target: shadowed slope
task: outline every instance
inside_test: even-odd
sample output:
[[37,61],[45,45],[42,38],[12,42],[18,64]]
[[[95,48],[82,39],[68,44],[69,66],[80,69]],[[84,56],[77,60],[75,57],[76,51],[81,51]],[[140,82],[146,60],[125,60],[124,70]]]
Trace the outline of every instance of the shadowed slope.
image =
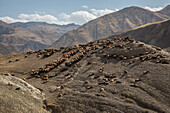
[[128,36],[134,38],[136,40],[138,40],[146,43],[149,44],[158,46],[162,48],[166,48],[170,47],[170,19],[163,21],[150,24],[149,24],[142,26],[138,27],[134,29],[123,32],[113,33],[115,34],[110,35],[110,37]]

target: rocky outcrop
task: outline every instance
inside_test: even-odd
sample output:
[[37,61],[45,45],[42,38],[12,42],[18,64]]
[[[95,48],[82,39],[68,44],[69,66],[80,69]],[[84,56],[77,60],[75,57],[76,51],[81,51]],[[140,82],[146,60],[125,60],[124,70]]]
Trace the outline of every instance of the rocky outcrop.
[[49,113],[44,109],[43,108],[43,102],[45,99],[44,94],[39,90],[34,87],[23,80],[19,78],[9,75],[11,74],[5,73],[0,73],[0,108],[0,112],[3,113],[29,113],[27,112],[34,113]]

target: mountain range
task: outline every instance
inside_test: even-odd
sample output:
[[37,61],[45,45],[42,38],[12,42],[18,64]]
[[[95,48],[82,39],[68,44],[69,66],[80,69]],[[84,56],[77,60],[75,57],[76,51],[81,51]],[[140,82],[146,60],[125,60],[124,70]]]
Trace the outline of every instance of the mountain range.
[[[81,26],[73,24],[63,25],[49,24],[44,22],[32,22],[24,23],[18,22],[10,24],[0,21],[0,55],[4,55],[12,53],[33,50],[43,49],[51,47],[52,48],[59,48],[63,46],[70,46],[83,43],[87,43],[96,40],[106,37],[107,35],[118,36],[128,36],[135,37],[136,40],[144,41],[146,43],[151,44],[162,47],[169,51],[170,48],[168,36],[168,27],[169,29],[168,22],[162,22],[168,24],[159,24],[155,29],[154,25],[159,23],[153,25],[149,24],[152,23],[169,19],[170,15],[170,4],[160,11],[154,12],[138,7],[134,6],[125,8],[119,11],[105,15],[94,20],[88,22]],[[145,27],[151,25],[152,29],[148,29],[149,27]],[[159,28],[164,29],[164,30],[159,31]],[[144,36],[145,32],[149,34]],[[160,39],[165,38],[162,40]],[[141,30],[142,27],[142,32]]]
[[45,32],[54,33],[62,35],[62,34],[67,32],[73,29],[74,29],[80,25],[73,24],[75,23],[65,25],[49,24],[45,22],[29,22],[25,23],[17,22],[16,23],[12,23],[10,24],[11,26],[24,28],[31,31],[37,32],[41,31]]
[[[66,33],[50,47],[54,48],[58,48],[64,46],[70,46],[78,44],[85,43],[92,41],[97,40],[107,35],[113,34],[113,33],[135,28],[146,24],[161,21],[170,18],[170,5],[168,5],[168,6],[161,10],[162,11],[155,12],[149,11],[149,10],[134,6],[125,8],[119,11],[105,15],[89,22],[79,27],[75,30],[70,31]],[[145,42],[148,43],[150,42]]]
[[20,22],[9,24],[2,21],[0,21],[0,54],[5,55],[7,54],[19,52],[33,50],[44,49],[53,44],[60,36],[68,31],[69,31],[78,27],[78,25],[72,24],[64,25],[60,25],[50,24],[43,22],[36,22],[20,23]]
[[[170,17],[169,13],[170,5],[157,12],[153,12],[139,7],[133,6],[121,10],[98,18],[78,27],[77,25],[73,24],[65,25],[63,26],[52,24],[32,22],[26,23],[14,23],[10,24],[0,21],[0,54],[5,55],[0,57],[0,112],[4,113],[11,112],[22,112],[51,113],[111,113],[169,113],[170,111],[170,53],[166,51],[170,50]],[[55,38],[70,29],[76,29],[66,33],[49,48],[48,47],[57,39]]]

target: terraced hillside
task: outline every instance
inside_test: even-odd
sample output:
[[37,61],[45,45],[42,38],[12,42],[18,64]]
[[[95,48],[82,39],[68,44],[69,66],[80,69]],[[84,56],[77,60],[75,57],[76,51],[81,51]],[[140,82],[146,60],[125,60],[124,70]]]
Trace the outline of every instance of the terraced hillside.
[[162,50],[158,47],[145,44],[126,37],[116,37],[118,38],[105,39],[70,47],[63,47],[59,49],[47,49],[43,50],[26,52],[22,53],[9,55],[0,57],[0,71],[4,73],[10,73],[14,76],[21,78],[39,89],[46,94],[46,102],[47,110],[53,113],[63,113],[67,112],[72,113],[81,113],[85,112],[90,113],[92,112],[97,113],[109,112],[120,113],[166,113],[170,112],[170,69],[170,54]]

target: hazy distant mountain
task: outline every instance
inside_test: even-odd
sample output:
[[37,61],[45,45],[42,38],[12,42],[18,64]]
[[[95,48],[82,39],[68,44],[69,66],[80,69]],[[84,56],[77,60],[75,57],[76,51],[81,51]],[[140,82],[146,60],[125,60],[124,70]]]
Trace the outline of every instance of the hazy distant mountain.
[[35,22],[21,23],[19,22],[10,24],[10,25],[2,21],[0,21],[0,54],[2,55],[19,52],[23,51],[34,50],[43,49],[54,43],[61,35],[70,30],[74,29],[78,27],[79,26],[74,24],[64,25],[63,26],[61,25],[49,24],[41,22]]
[[[42,44],[44,45],[43,48],[47,47],[50,42],[50,38],[48,39],[49,38],[44,39],[42,38],[38,35],[34,33],[23,28],[21,28],[13,27],[8,24],[4,22],[0,21],[0,43],[1,47],[0,54],[7,54],[23,51],[32,50],[32,49],[26,48],[28,49],[24,49],[26,44],[30,43],[31,46],[32,46],[33,41],[35,43],[37,43],[37,47],[35,48],[33,50],[40,49],[40,46],[38,45]],[[30,42],[32,42],[31,44]]]
[[73,24],[75,23],[71,24],[65,25],[49,24],[45,22],[29,22],[25,23],[17,22],[15,23],[9,24],[15,27],[20,27],[24,28],[28,30],[35,31],[43,31],[53,33],[61,34],[61,35],[71,30],[75,29],[80,25]]
[[138,40],[146,43],[149,44],[158,46],[162,48],[170,48],[170,19],[150,24],[144,25],[134,29],[122,32],[112,34],[112,35],[109,36],[112,37],[117,37],[128,36],[135,39],[136,40]]
[[6,23],[0,20],[0,34],[9,34],[14,32],[14,28],[12,27]]
[[16,47],[9,44],[6,44],[0,43],[0,55],[5,55],[11,53],[15,53],[19,51],[15,48]]
[[102,38],[104,36],[117,32],[129,29],[132,29],[139,26],[149,23],[151,23],[164,20],[169,18],[169,16],[159,13],[150,11],[139,7],[134,6],[132,7],[125,8],[119,11],[100,17],[85,24],[79,27],[75,30],[73,30],[64,34],[63,36],[52,45],[53,48],[57,48],[63,46],[69,46],[81,43],[85,43]]
[[77,28],[80,25],[71,24],[65,25],[49,24],[45,22],[29,22],[25,23],[17,22],[15,23],[9,24],[15,27],[19,27],[24,28],[36,34],[40,37],[44,39],[45,40],[49,39],[48,42],[47,46],[48,45],[51,45],[52,44],[57,40],[65,33],[72,30]]

